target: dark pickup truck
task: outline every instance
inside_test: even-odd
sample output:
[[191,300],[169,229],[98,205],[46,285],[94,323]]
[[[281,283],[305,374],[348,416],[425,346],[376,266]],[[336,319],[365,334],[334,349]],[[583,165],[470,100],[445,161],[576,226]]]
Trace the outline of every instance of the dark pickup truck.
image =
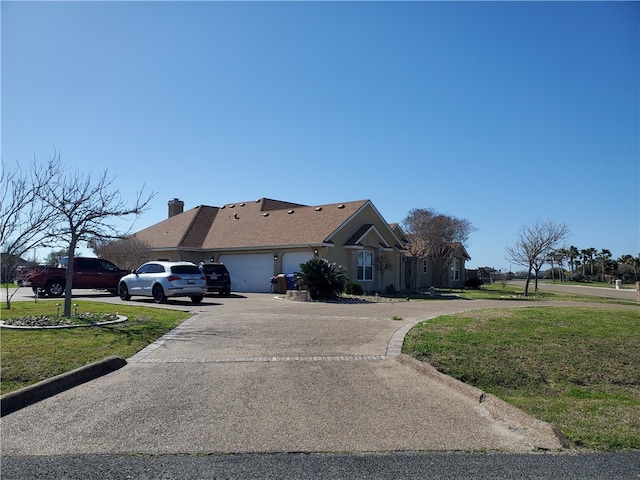
[[[121,269],[107,260],[96,258],[74,257],[72,287],[77,288],[106,290],[116,295],[119,281],[122,277],[130,273],[130,271]],[[16,267],[16,281],[20,286],[32,287],[33,291],[39,295],[43,295],[55,297],[60,297],[64,295],[66,280],[66,268],[47,266],[23,266]]]

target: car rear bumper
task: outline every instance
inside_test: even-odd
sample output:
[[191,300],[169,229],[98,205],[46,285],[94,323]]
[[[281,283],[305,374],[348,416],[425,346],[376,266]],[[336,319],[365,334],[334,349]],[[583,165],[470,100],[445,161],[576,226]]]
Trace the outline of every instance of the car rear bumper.
[[206,287],[184,286],[186,287],[169,287],[166,292],[166,297],[175,296],[188,296],[203,295],[207,293]]

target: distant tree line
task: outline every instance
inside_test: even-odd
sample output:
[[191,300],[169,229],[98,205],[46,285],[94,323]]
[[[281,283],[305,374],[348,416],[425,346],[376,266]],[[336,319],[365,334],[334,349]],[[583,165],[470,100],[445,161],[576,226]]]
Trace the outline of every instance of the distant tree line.
[[640,254],[636,255],[626,254],[614,259],[610,250],[604,248],[599,250],[593,247],[580,249],[572,245],[567,248],[560,248],[550,251],[546,262],[551,268],[543,273],[543,278],[561,281],[569,280],[579,282],[586,282],[595,281],[606,282],[620,279],[624,283],[633,283],[640,280]]

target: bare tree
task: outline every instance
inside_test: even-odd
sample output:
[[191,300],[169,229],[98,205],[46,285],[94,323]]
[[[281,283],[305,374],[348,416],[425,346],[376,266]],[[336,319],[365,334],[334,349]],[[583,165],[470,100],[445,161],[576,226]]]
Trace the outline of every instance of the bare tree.
[[132,235],[115,241],[94,239],[88,243],[98,257],[109,260],[117,265],[121,268],[129,270],[133,270],[150,259],[151,247],[148,243],[143,241]]
[[447,273],[446,268],[459,253],[460,246],[466,247],[470,234],[474,229],[470,221],[438,213],[431,209],[412,209],[402,223],[410,241],[409,250],[416,268],[412,268],[412,276],[417,273],[417,262],[421,259],[429,258],[434,263],[435,269],[437,286],[442,287]]
[[559,224],[551,220],[539,221],[530,226],[524,226],[520,229],[516,240],[514,244],[506,248],[506,259],[511,262],[524,266],[528,268],[528,273],[525,285],[524,295],[528,297],[531,273],[534,272],[535,276],[535,291],[538,292],[538,275],[541,268],[548,258],[550,253],[561,240],[565,239],[568,234],[568,227],[564,224]]
[[25,256],[30,253],[34,257],[34,249],[46,243],[46,236],[44,232],[53,224],[54,218],[52,209],[46,204],[37,200],[37,192],[55,176],[56,172],[51,168],[46,168],[42,170],[37,178],[22,170],[18,164],[8,169],[3,160],[0,164],[0,251],[2,255],[2,269],[6,274],[4,285],[6,292],[6,303],[7,309],[11,309],[11,299],[15,294],[19,287],[10,294],[9,278],[17,265],[25,261]]
[[[74,255],[79,243],[97,239],[99,240],[119,238],[123,236],[111,220],[132,215],[138,216],[145,211],[153,195],[143,198],[143,185],[133,206],[127,206],[121,198],[119,191],[112,188],[115,177],[109,178],[105,169],[95,182],[90,174],[84,174],[76,170],[70,171],[61,163],[59,155],[55,155],[49,159],[44,171],[56,171],[55,176],[47,183],[39,182],[40,187],[35,195],[52,211],[56,221],[47,229],[46,234],[53,240],[63,241],[67,248],[68,260],[65,283],[65,292],[64,315],[68,317],[71,313],[71,301]],[[34,172],[35,178],[39,180],[42,176],[37,168]]]
[[384,289],[384,275],[386,271],[391,269],[393,265],[393,261],[388,257],[383,254],[378,256],[374,260],[373,264],[376,269],[380,275],[381,289]]

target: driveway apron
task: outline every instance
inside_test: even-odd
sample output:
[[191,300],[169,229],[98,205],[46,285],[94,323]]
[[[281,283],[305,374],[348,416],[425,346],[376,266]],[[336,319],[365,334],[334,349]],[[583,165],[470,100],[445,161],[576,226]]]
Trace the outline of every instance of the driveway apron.
[[292,302],[264,294],[249,294],[244,297],[206,298],[194,317],[129,359],[124,368],[28,407],[2,418],[2,455],[42,455],[106,453],[329,452],[368,452],[416,450],[468,450],[532,451],[538,449],[560,449],[562,445],[550,429],[530,428],[537,421],[506,405],[503,413],[488,412],[476,395],[437,375],[427,374],[417,363],[399,356],[402,336],[418,321],[463,310],[507,306],[501,302],[453,300],[357,304]]

